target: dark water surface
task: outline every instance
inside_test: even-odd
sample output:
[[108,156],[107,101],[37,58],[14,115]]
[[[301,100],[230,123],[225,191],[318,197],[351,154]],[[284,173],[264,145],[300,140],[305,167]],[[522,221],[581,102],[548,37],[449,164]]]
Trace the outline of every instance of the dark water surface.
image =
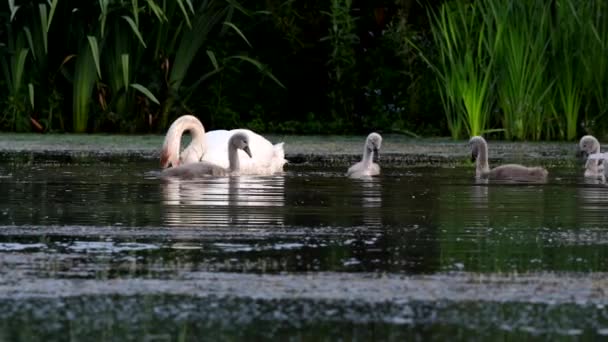
[[344,178],[345,168],[289,165],[282,176],[217,178],[185,181],[160,181],[155,173],[157,161],[130,161],[67,163],[11,159],[0,161],[0,340],[171,340],[271,338],[304,340],[503,339],[541,338],[562,339],[600,338],[608,334],[608,186],[583,179],[580,167],[552,167],[546,184],[481,183],[472,179],[473,167],[384,167],[382,176],[366,181]]

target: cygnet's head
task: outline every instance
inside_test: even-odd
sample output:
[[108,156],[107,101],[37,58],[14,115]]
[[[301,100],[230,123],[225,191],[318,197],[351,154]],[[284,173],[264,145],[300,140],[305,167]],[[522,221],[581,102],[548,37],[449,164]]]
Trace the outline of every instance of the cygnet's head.
[[382,138],[380,134],[374,132],[369,134],[366,140],[366,147],[369,151],[375,153],[373,154],[378,155],[379,150],[381,147],[382,142]]
[[600,145],[598,140],[594,137],[590,135],[584,135],[580,140],[577,153],[577,157],[586,157],[591,154],[600,152]]
[[469,140],[468,145],[471,149],[471,161],[475,161],[478,157],[481,146],[486,145],[487,145],[487,143],[483,137],[479,136],[474,136]]
[[252,154],[249,147],[249,139],[247,135],[247,134],[240,132],[239,133],[235,133],[230,139],[230,145],[236,148],[236,149],[240,149],[247,153],[248,154],[250,158],[252,158]]

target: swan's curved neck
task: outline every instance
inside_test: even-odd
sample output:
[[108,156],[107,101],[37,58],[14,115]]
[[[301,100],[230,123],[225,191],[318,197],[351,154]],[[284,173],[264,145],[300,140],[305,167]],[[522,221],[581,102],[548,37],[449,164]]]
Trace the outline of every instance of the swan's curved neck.
[[367,144],[364,147],[363,155],[362,160],[362,164],[363,162],[364,166],[368,166],[372,164],[373,162],[373,158],[374,154],[373,150],[369,148]]
[[205,130],[201,122],[195,117],[191,115],[184,115],[177,119],[170,127],[166,134],[161,153],[161,164],[166,167],[168,163],[174,164],[172,165],[176,167],[179,163],[181,143],[181,139],[185,131],[189,131],[192,138],[191,142],[184,151],[188,150],[189,153],[195,153],[203,155],[205,147]]
[[489,172],[488,155],[488,148],[487,143],[483,142],[479,142],[478,147],[478,154],[476,160],[476,170],[478,175]]
[[229,166],[228,170],[231,172],[239,171],[240,167],[240,161],[239,159],[237,147],[232,143],[232,138],[229,142],[228,150]]

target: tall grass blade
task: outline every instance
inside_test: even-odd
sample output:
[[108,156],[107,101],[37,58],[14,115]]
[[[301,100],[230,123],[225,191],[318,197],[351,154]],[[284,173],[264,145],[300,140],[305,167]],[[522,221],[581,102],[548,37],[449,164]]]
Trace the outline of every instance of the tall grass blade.
[[29,50],[24,48],[23,48],[18,51],[16,62],[13,70],[14,76],[12,84],[13,84],[15,92],[20,90],[21,88],[24,77],[25,66],[27,57]]
[[98,0],[100,8],[100,23],[101,37],[105,37],[105,29],[108,15],[108,11],[109,1],[111,0]]
[[55,13],[58,2],[58,0],[52,0],[50,6],[50,12],[48,16],[48,20],[46,22],[46,26],[45,30],[47,34],[49,32],[51,23]]
[[136,23],[133,20],[133,19],[127,16],[122,16],[123,19],[126,20],[129,25],[143,47],[145,48],[147,47],[141,34]]
[[34,87],[32,83],[28,83],[28,89],[29,99],[32,110],[36,109],[35,108],[34,95]]
[[[189,14],[184,6],[184,0],[176,0],[179,7],[182,12],[183,15],[185,20],[186,20],[187,26],[188,28],[192,28],[192,25]],[[192,4],[190,4],[190,7],[192,10],[193,15],[194,13],[193,8],[192,8]]]
[[263,75],[268,77],[272,79],[276,84],[283,88],[285,88],[285,86],[261,63],[258,61],[247,56],[237,55],[235,56],[231,56],[227,58],[230,59],[237,59],[245,61],[251,64],[257,68]]
[[32,57],[33,55],[34,60],[37,60],[37,56],[35,46],[33,40],[31,31],[28,26],[24,26],[23,29],[29,47],[32,52]]
[[86,131],[88,124],[90,105],[93,90],[96,80],[96,68],[90,43],[82,45],[77,56],[73,79],[73,130],[77,133],[82,133]]
[[131,84],[130,86],[143,94],[149,99],[153,102],[158,105],[160,105],[160,103],[156,97],[152,94],[152,92],[142,85],[141,84],[133,83],[135,84]]
[[17,12],[20,7],[15,5],[15,0],[8,0],[9,7],[10,13],[10,21],[12,22]]
[[237,26],[230,22],[224,22],[223,24],[231,28],[246,42],[248,46],[252,47],[251,43],[250,43],[246,37],[242,32]]
[[215,70],[217,70],[219,69],[219,65],[217,61],[216,57],[213,51],[209,50],[207,50],[206,53],[208,56]]
[[91,51],[95,67],[97,71],[97,74],[100,79],[102,78],[101,72],[100,61],[100,55],[99,48],[97,40],[97,38],[93,36],[87,36],[87,37]]
[[122,54],[121,56],[122,68],[123,84],[125,89],[128,88],[130,82],[129,79],[129,54]]
[[48,24],[47,5],[45,4],[39,4],[39,10],[40,20],[42,28],[41,32],[43,41],[44,51],[46,55],[48,52],[48,33],[47,35],[48,29],[47,31]]

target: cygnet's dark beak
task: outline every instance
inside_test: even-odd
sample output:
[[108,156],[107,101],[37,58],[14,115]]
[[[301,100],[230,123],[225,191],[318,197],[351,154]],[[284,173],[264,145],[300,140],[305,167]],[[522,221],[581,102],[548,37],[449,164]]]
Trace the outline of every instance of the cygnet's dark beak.
[[250,158],[252,158],[252,154],[250,150],[249,146],[245,146],[243,149],[243,151],[244,151],[248,154]]
[[580,149],[581,148],[577,148],[575,156],[578,158],[587,158],[589,154],[585,151]]

